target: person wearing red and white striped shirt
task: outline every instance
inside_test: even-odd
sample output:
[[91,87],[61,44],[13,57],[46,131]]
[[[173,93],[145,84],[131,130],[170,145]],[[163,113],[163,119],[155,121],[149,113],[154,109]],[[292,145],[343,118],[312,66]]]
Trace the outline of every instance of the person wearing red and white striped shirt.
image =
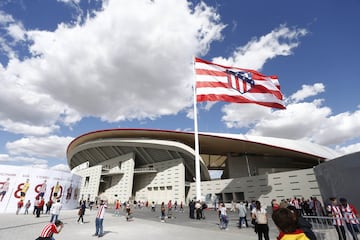
[[96,231],[94,235],[95,236],[102,237],[103,235],[103,222],[104,218],[105,210],[107,207],[103,200],[101,200],[100,205],[98,207],[98,211],[96,217],[96,222],[95,220],[96,226]]
[[54,240],[53,234],[56,233],[56,234],[60,233],[63,228],[63,224],[62,221],[58,220],[56,220],[55,223],[50,223],[44,226],[44,227],[41,232],[39,237],[35,240]]
[[351,234],[354,240],[358,240],[357,233],[359,233],[359,222],[357,218],[359,215],[355,207],[351,204],[349,204],[345,198],[341,198],[339,199],[341,206],[341,210],[345,219],[345,221],[347,228]]
[[333,224],[338,234],[339,240],[346,240],[346,235],[345,231],[343,218],[341,210],[339,206],[338,207],[337,199],[333,197],[331,199],[330,197],[331,205],[329,205],[327,210],[331,213],[329,215],[333,217]]

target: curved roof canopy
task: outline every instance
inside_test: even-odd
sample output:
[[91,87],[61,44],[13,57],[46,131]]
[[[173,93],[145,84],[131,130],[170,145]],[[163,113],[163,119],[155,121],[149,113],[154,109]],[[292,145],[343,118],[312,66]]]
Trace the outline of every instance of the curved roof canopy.
[[[135,153],[135,165],[141,166],[155,162],[183,158],[185,164],[187,173],[191,176],[195,176],[194,157],[194,133],[174,131],[146,129],[110,129],[92,132],[79,136],[70,143],[67,150],[67,156],[68,164],[71,169],[83,163],[88,162],[91,167],[102,162],[131,152]],[[208,169],[223,169],[225,165],[225,160],[229,154],[241,155],[246,154],[267,157],[284,157],[294,159],[299,159],[311,162],[320,162],[330,158],[337,157],[336,153],[328,148],[315,144],[307,142],[276,138],[249,136],[238,134],[199,133],[199,141],[201,160],[201,176],[203,180],[209,179]]]

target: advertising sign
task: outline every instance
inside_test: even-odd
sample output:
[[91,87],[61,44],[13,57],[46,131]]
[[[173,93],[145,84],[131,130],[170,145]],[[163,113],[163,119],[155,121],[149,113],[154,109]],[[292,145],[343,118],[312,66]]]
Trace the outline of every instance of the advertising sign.
[[63,209],[75,209],[78,205],[81,180],[80,176],[67,172],[46,169],[27,167],[10,166],[6,165],[0,165],[0,213],[5,213],[16,212],[18,207],[18,203],[22,202],[23,206],[20,210],[19,214],[24,213],[26,204],[29,200],[31,204],[31,213],[34,206],[35,198],[43,199],[46,203],[50,201],[55,202],[58,200],[63,204]]

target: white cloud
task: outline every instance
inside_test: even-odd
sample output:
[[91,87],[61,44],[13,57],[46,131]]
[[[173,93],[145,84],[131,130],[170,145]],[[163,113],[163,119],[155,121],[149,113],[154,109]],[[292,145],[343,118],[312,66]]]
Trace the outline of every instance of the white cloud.
[[336,146],[336,151],[341,152],[339,153],[346,154],[355,152],[359,152],[360,150],[360,143],[354,143],[356,144],[352,144],[347,146],[342,147],[340,146]]
[[6,148],[10,154],[15,156],[20,155],[33,156],[47,158],[51,158],[66,159],[66,151],[68,144],[74,139],[70,137],[49,136],[47,137],[25,137],[15,141],[6,143]]
[[[229,104],[224,106],[222,110],[224,114],[222,119],[228,128],[234,128],[253,127],[246,133],[252,135],[275,137],[303,140],[314,142],[326,146],[334,146],[356,139],[360,130],[360,109],[351,113],[347,112],[334,115],[329,107],[323,105],[324,100],[316,99],[311,102],[297,102],[311,96],[315,96],[320,93],[324,92],[324,85],[320,83],[315,83],[314,85],[308,86],[304,85],[301,89],[289,97],[295,103],[289,103],[286,110],[272,110],[260,106],[244,104]],[[339,152],[344,153],[359,150],[357,143],[348,147],[335,147]]]
[[16,41],[26,40],[25,39],[25,33],[26,33],[22,25],[20,24],[10,24],[7,29],[11,37]]
[[80,0],[56,0],[59,2],[63,2],[69,4],[74,3],[79,4],[80,2]]
[[276,110],[264,117],[257,123],[254,126],[248,133],[254,135],[288,138],[291,139],[305,139],[309,140],[323,127],[323,123],[331,113],[331,109],[327,107],[322,107],[322,100],[315,100],[312,102],[306,102],[291,104],[286,106],[287,110]]
[[0,154],[0,162],[14,164],[19,164],[29,166],[39,166],[37,165],[46,166],[47,168],[48,161],[44,159],[42,159],[31,157],[17,156],[13,156],[6,154]]
[[14,22],[14,18],[9,14],[8,14],[5,12],[1,10],[0,11],[0,24],[2,25],[6,25],[6,24]]
[[59,127],[55,125],[49,126],[35,126],[30,123],[30,124],[23,123],[19,122],[14,122],[8,119],[9,120],[0,120],[0,125],[4,127],[1,130],[18,134],[34,135],[36,136],[47,135],[51,133],[55,130],[59,128]]
[[360,110],[352,112],[346,112],[331,116],[324,121],[320,129],[319,128],[313,136],[313,140],[321,144],[327,145],[331,145],[340,144],[344,142],[358,138],[360,130]]
[[296,92],[290,96],[290,99],[296,102],[302,101],[308,97],[313,96],[315,96],[325,91],[325,87],[324,84],[320,83],[316,83],[312,85],[302,85],[302,89]]
[[222,120],[228,128],[247,128],[253,126],[257,122],[261,121],[262,117],[270,116],[271,112],[271,108],[265,108],[265,107],[253,104],[227,104],[222,108],[222,112],[225,114],[222,116]]
[[[154,119],[164,115],[173,115],[191,105],[192,101],[191,79],[192,69],[191,61],[194,54],[207,52],[211,43],[222,38],[221,31],[224,27],[214,9],[202,3],[191,10],[186,1],[109,1],[104,10],[89,18],[81,25],[60,24],[54,32],[27,29],[26,34],[30,44],[29,49],[33,56],[23,60],[11,58],[6,67],[0,69],[0,105],[6,107],[0,114],[0,123],[4,130],[27,134],[35,134],[34,131],[28,132],[25,127],[15,129],[12,125],[33,126],[41,129],[41,134],[56,130],[59,123],[70,125],[87,116],[94,116],[110,122],[137,119]],[[15,27],[12,34],[20,38],[20,31],[16,34]],[[5,21],[13,20],[4,16]]]
[[50,168],[52,170],[54,170],[66,172],[70,172],[70,169],[68,165],[63,164],[60,164],[56,165]]
[[204,107],[203,105],[203,109],[207,110],[208,111],[217,103],[215,102],[206,102]]
[[10,158],[8,154],[0,154],[0,162],[5,162],[10,161]]
[[304,36],[308,33],[306,29],[301,28],[297,28],[291,29],[284,25],[263,36],[258,39],[254,38],[250,41],[244,46],[240,47],[234,52],[232,56],[228,58],[218,57],[214,58],[213,61],[220,64],[232,66],[240,66],[244,68],[248,68],[253,69],[260,70],[267,61],[274,58],[278,56],[286,56],[291,55],[294,48],[298,47],[299,43],[299,38]]
[[3,53],[9,58],[15,58],[16,56],[16,52],[13,48],[16,43],[21,40],[25,40],[25,31],[21,23],[22,22],[15,22],[14,18],[10,15],[0,10],[0,30],[4,28],[4,32],[1,32],[0,39],[0,57]]

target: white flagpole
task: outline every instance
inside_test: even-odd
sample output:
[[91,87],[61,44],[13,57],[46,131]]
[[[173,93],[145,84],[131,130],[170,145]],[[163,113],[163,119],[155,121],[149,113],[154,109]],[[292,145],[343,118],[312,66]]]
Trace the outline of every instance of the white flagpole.
[[194,123],[195,151],[195,174],[196,174],[195,178],[196,184],[196,200],[201,200],[201,181],[200,166],[199,147],[198,127],[197,114],[197,106],[196,87],[196,81],[195,62],[195,56],[194,59],[194,63],[193,70],[194,76],[193,95],[193,102],[194,108],[193,106],[194,112]]

